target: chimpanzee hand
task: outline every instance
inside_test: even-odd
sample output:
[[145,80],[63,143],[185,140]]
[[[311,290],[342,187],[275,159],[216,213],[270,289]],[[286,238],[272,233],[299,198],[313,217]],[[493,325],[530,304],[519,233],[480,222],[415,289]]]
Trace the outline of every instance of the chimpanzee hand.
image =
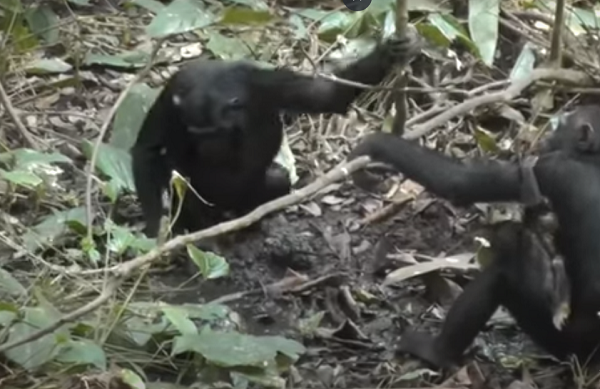
[[347,158],[348,162],[361,156],[370,156],[372,160],[377,161],[383,158],[379,155],[383,149],[382,148],[383,145],[387,144],[391,138],[397,138],[393,134],[381,132],[376,132],[364,136],[350,153]]
[[[354,149],[350,153],[347,157],[348,162],[361,156],[369,156],[374,161],[386,160],[380,155],[383,151],[382,146],[387,144],[391,136],[392,137],[396,138],[396,136],[388,133],[377,132],[366,135],[362,138]],[[380,181],[378,177],[371,174],[367,171],[362,169],[352,173],[352,179],[355,185],[364,190],[370,191],[377,186]]]

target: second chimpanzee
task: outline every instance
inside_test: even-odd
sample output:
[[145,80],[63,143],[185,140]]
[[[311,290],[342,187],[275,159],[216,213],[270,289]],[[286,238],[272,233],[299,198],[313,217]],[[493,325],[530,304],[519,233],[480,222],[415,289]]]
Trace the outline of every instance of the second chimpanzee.
[[[168,187],[171,172],[174,168],[190,180],[192,186],[202,199],[189,191],[184,200],[182,213],[174,228],[177,233],[184,229],[197,230],[214,222],[208,214],[217,215],[227,210],[238,214],[247,212],[262,203],[288,193],[290,189],[289,178],[272,162],[282,142],[282,124],[279,116],[284,110],[299,113],[345,113],[353,100],[362,92],[361,88],[333,81],[327,78],[303,75],[287,69],[264,69],[247,62],[238,61],[198,60],[186,66],[173,76],[148,112],[132,151],[134,181],[146,221],[146,234],[156,237],[163,208],[161,195]],[[360,83],[373,85],[379,83],[394,65],[411,59],[416,51],[413,37],[403,40],[391,39],[379,45],[369,54],[335,73],[336,77]]]
[[[456,363],[497,308],[504,305],[514,317],[518,324],[536,343],[555,356],[562,359],[572,354],[584,360],[596,356],[596,349],[600,343],[600,238],[600,153],[598,148],[600,136],[600,106],[580,106],[561,120],[556,130],[540,149],[541,153],[532,170],[541,195],[548,199],[558,221],[558,228],[554,237],[554,244],[564,260],[565,271],[571,286],[570,315],[562,327],[553,323],[554,310],[547,298],[546,289],[540,282],[532,263],[539,263],[540,252],[526,226],[505,225],[499,228],[492,242],[495,259],[490,267],[485,269],[467,286],[448,312],[441,333],[435,336],[420,332],[408,332],[403,335],[399,345],[400,351],[411,353],[437,366],[446,366]],[[463,205],[478,202],[500,202],[521,201],[524,179],[522,166],[494,161],[472,161],[464,163],[391,134],[377,133],[366,137],[352,152],[350,158],[366,154],[378,161],[389,163],[408,178],[419,183],[435,194]]]

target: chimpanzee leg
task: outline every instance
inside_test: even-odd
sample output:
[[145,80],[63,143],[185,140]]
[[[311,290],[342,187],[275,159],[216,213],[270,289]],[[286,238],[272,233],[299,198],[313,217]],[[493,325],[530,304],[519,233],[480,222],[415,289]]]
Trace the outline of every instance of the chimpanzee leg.
[[440,334],[434,337],[422,332],[407,332],[402,336],[399,344],[398,351],[412,354],[437,367],[448,367],[459,360],[489,319],[500,305],[498,291],[502,286],[501,275],[497,266],[493,265],[486,269],[467,285],[462,293],[453,304],[446,317]]
[[553,312],[546,279],[550,268],[544,261],[550,260],[533,233],[519,223],[508,222],[495,227],[491,240],[493,258],[490,266],[482,271],[464,290],[449,311],[440,334],[434,338],[422,333],[407,333],[402,337],[399,349],[417,356],[436,366],[445,367],[457,362],[497,308],[502,304],[509,311],[523,331],[531,337],[534,342],[558,358],[563,358],[572,348],[567,341],[567,336],[553,325]]

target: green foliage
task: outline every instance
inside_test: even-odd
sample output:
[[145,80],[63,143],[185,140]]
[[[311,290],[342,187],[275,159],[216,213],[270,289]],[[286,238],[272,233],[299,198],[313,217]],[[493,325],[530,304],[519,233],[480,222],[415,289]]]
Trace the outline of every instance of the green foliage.
[[174,34],[179,34],[193,30],[207,27],[215,21],[214,15],[205,8],[199,0],[174,0],[157,14],[150,24],[146,29],[147,34],[154,38],[164,37]]
[[472,40],[477,47],[480,55],[484,63],[488,66],[492,66],[493,64],[498,39],[500,0],[469,0],[469,28]]
[[534,48],[535,47],[531,42],[527,42],[523,47],[511,71],[510,76],[510,81],[526,78],[530,75],[534,68],[536,59]]
[[137,135],[147,113],[162,89],[155,89],[150,87],[144,83],[140,83],[133,86],[116,112],[111,135],[109,143],[113,146],[122,150],[129,150],[134,145]]
[[263,25],[271,21],[275,20],[275,16],[268,10],[256,10],[240,7],[229,7],[225,9],[220,21],[220,24],[227,25]]
[[27,66],[25,70],[26,70],[28,74],[33,74],[38,75],[60,73],[64,73],[68,72],[72,70],[72,66],[59,58],[49,58],[47,59],[41,59],[34,61]]
[[250,57],[251,51],[249,47],[238,38],[225,36],[217,32],[209,31],[207,34],[209,38],[206,46],[216,57],[226,60],[241,60]]
[[39,152],[31,149],[21,148],[0,154],[0,161],[8,170],[0,169],[0,177],[19,188],[24,188],[32,190],[37,190],[44,184],[49,187],[56,181],[56,177],[63,171],[56,164],[72,162],[69,158],[59,153],[47,152]]
[[[5,352],[5,356],[11,361],[19,365],[28,370],[35,370],[52,360],[61,353],[69,338],[66,328],[62,327],[54,332],[43,336],[33,341],[14,348]],[[23,319],[12,325],[8,334],[7,342],[13,342],[36,332],[40,329],[46,327],[59,318],[53,316],[53,311],[39,307],[26,307],[22,309],[23,315]]]
[[198,268],[200,272],[205,279],[210,279],[219,278],[228,275],[230,270],[229,265],[224,258],[211,252],[205,252],[190,244],[186,246],[188,254],[191,259]]
[[[131,165],[131,154],[126,150],[121,149],[109,144],[101,143],[98,149],[98,153],[95,167],[104,174],[113,180],[114,184],[121,190],[135,191],[135,186],[133,180],[133,175]],[[90,160],[93,152],[94,144],[86,140],[82,145],[82,150],[85,156]]]
[[83,63],[85,65],[102,65],[116,67],[125,69],[140,68],[144,67],[150,59],[150,51],[134,50],[132,51],[124,51],[114,55],[106,54],[100,54],[88,52],[85,57]]
[[42,222],[28,230],[22,237],[23,243],[26,249],[33,252],[40,248],[53,243],[61,236],[68,232],[71,227],[79,227],[83,229],[86,224],[86,214],[84,206],[63,211],[56,211],[50,216],[45,218]]
[[59,18],[48,5],[35,5],[27,10],[24,15],[31,32],[40,38],[44,40],[47,44],[52,45],[59,43]]
[[163,11],[165,7],[166,6],[162,3],[158,1],[154,0],[130,0],[131,3],[137,5],[146,9],[156,14]]
[[[0,269],[0,298],[11,297],[15,297],[24,296],[27,292],[26,288],[7,271],[1,268]],[[0,325],[3,324],[0,319]]]

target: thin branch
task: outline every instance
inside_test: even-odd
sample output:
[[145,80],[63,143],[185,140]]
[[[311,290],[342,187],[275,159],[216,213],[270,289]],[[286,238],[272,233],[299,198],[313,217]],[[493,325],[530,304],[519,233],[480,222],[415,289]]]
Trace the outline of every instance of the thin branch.
[[561,49],[562,35],[564,26],[565,0],[557,0],[556,5],[554,22],[554,26],[552,32],[551,45],[549,59],[551,66],[559,68],[561,67],[562,59],[562,47]]
[[466,100],[434,117],[430,120],[414,127],[411,131],[404,135],[406,139],[416,139],[423,136],[457,116],[467,113],[474,109],[484,105],[499,103],[507,103],[518,96],[527,88],[537,81],[549,79],[565,83],[581,86],[592,85],[593,81],[587,74],[582,72],[568,69],[549,69],[539,68],[533,70],[528,77],[513,81],[506,89],[496,92],[486,94]]
[[0,101],[4,106],[10,117],[14,123],[20,133],[30,148],[37,150],[39,150],[38,145],[20,119],[10,101],[10,99],[6,91],[2,82],[0,82]]
[[[392,133],[401,136],[403,135],[407,118],[407,110],[406,93],[403,89],[407,86],[408,80],[404,70],[404,64],[398,66],[397,73],[397,81],[396,85],[397,89],[393,94],[394,98],[394,104],[396,111],[392,127]],[[396,36],[400,39],[405,39],[408,20],[407,0],[396,0]]]

